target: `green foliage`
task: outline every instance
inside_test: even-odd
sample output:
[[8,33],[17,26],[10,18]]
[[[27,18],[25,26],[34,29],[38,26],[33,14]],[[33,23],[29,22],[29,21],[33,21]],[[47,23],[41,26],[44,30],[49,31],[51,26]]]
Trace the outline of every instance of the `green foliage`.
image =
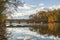
[[0,0],[0,22],[2,22],[3,20],[3,23],[6,18],[6,15],[1,13],[7,8],[5,6],[4,8],[6,1],[7,0]]
[[6,14],[0,14],[0,22],[4,22],[6,19]]

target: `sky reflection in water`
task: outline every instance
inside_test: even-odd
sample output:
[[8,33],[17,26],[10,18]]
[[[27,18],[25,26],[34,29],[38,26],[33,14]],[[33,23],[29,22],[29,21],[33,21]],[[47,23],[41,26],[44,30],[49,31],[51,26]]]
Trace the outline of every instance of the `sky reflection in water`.
[[17,37],[30,37],[36,40],[57,40],[57,37],[52,36],[48,36],[46,33],[46,35],[42,35],[36,32],[28,30],[30,29],[28,28],[24,27],[26,28],[7,28],[7,30],[11,32],[10,36],[12,37],[9,38],[12,38],[8,40],[17,40]]

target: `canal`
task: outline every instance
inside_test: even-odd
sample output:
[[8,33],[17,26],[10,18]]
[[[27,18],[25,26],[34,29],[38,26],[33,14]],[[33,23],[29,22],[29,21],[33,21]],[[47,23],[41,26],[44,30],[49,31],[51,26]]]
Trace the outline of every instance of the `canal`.
[[[44,26],[37,27],[33,26],[35,27],[11,27],[9,28],[8,26],[7,30],[7,34],[8,40],[60,40],[60,39],[58,35],[60,35],[60,32],[56,31],[57,30],[60,28],[58,26],[58,28],[54,26],[56,26],[55,22],[54,24],[47,24],[49,25],[42,27]],[[50,28],[51,26],[51,30]],[[48,26],[49,26],[49,27],[48,28]],[[53,29],[53,27],[54,27],[54,28]],[[56,29],[56,28],[57,28],[58,29]]]

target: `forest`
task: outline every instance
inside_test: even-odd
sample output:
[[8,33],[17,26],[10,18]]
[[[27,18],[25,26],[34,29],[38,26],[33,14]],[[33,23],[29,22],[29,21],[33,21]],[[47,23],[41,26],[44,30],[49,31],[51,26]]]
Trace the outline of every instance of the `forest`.
[[[58,36],[60,37],[60,30],[59,32],[60,28],[60,9],[56,9],[52,10],[44,11],[39,11],[38,13],[31,15],[30,16],[31,19],[34,19],[34,21],[40,23],[41,24],[42,22],[42,24],[39,29],[39,33],[44,35],[45,34],[51,35]],[[46,26],[43,25],[46,24]],[[35,27],[34,29],[36,29]],[[39,21],[37,21],[37,20],[38,20]]]

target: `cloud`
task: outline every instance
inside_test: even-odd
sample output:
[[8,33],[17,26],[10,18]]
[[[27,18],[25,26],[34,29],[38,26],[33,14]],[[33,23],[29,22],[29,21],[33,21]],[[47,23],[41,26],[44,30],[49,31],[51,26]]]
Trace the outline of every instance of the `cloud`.
[[20,16],[28,15],[35,14],[36,11],[34,10],[27,10],[29,11],[19,12],[15,13],[14,16],[17,16],[15,17]]
[[33,9],[31,5],[24,4],[24,6],[22,7],[20,6],[16,9],[20,9],[13,13],[15,14],[11,17],[16,18],[20,18],[22,16],[23,17],[25,15],[30,15],[35,14],[39,11],[44,9],[45,7],[44,6],[40,7],[40,6],[34,9]]
[[[5,4],[9,7],[7,9],[8,13],[9,11],[13,13],[13,16],[11,17],[16,18],[20,18],[20,16],[28,15],[35,14],[39,11],[44,11],[42,10],[46,11],[47,10],[47,7],[46,7],[44,3],[40,3],[37,5],[32,5],[24,3],[24,1],[22,1],[23,6],[19,5],[17,7],[17,9],[12,3],[11,5]],[[49,7],[48,8],[48,9],[52,9],[51,10],[60,8],[60,5],[54,5]],[[21,2],[17,3],[19,4]]]
[[31,7],[36,7],[36,5],[31,5]]
[[28,5],[26,4],[25,3],[23,7],[19,6],[17,7],[20,9],[30,9],[32,8]]
[[39,6],[44,6],[45,4],[44,3],[40,3]]
[[38,7],[36,8],[37,12],[40,11],[45,11],[45,7],[46,8],[44,3],[42,3],[38,4]]
[[[24,3],[23,2],[24,2],[23,0],[22,3],[23,5],[24,6],[18,5],[17,7],[17,8],[12,4],[7,5],[9,4],[5,4],[8,6],[7,11],[13,13],[13,15],[12,17],[16,18],[14,17],[18,18],[20,16],[29,15],[34,14],[38,11],[36,10],[42,9],[40,10],[44,9],[43,5],[45,4],[41,3],[38,5],[38,7],[35,5],[31,5]],[[21,2],[20,0],[18,4],[20,3],[21,3]],[[12,1],[11,0],[11,2],[12,2]],[[40,6],[41,6],[41,7],[40,8]]]
[[54,10],[55,9],[59,9],[60,7],[60,5],[52,5],[54,6],[50,6],[49,9]]
[[17,17],[18,16],[23,16],[23,13],[15,13],[13,16]]

